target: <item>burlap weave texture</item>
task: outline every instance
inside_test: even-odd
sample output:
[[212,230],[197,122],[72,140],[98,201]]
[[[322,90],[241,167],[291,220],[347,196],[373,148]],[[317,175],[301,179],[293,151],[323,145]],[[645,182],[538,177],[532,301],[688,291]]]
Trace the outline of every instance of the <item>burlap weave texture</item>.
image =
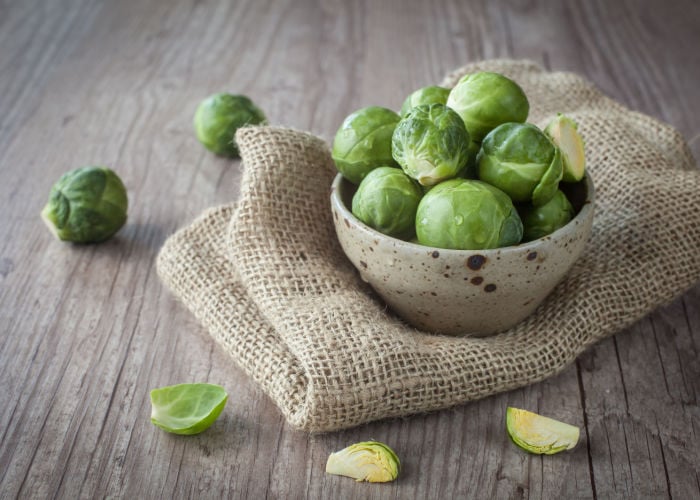
[[518,81],[531,102],[530,122],[541,125],[560,111],[575,119],[586,142],[587,165],[596,185],[596,209],[592,236],[581,258],[563,281],[533,315],[509,331],[489,338],[457,338],[428,335],[400,323],[370,292],[343,253],[335,237],[329,204],[330,184],[335,173],[328,144],[308,133],[271,127],[241,129],[237,135],[244,170],[239,201],[210,210],[167,240],[158,257],[158,273],[169,288],[197,317],[234,360],[273,399],[292,426],[309,431],[330,431],[377,419],[440,409],[541,380],[562,370],[589,345],[624,328],[689,288],[700,278],[700,172],[679,132],[649,117],[626,109],[574,74],[548,72],[530,62],[497,60],[466,66],[449,75],[442,84],[452,86],[462,74],[478,70],[498,71]]

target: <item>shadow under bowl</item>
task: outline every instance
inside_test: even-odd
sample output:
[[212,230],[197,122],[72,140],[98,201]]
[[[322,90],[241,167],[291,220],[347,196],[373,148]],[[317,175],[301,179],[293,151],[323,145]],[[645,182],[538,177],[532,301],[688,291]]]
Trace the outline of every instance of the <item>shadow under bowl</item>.
[[416,328],[435,334],[485,336],[509,329],[530,315],[564,277],[582,252],[591,232],[594,207],[594,185],[588,173],[580,183],[559,185],[573,205],[576,215],[567,225],[542,238],[514,246],[484,250],[459,250],[435,248],[401,240],[382,234],[359,221],[351,212],[352,199],[357,187],[338,174],[332,184],[331,205],[336,233],[344,252],[363,278],[396,314]]

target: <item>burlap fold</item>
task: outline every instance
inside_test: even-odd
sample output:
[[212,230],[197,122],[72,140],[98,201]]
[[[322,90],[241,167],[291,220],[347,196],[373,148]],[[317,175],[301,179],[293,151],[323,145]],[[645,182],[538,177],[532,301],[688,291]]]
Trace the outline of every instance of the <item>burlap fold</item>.
[[546,72],[533,63],[499,60],[470,65],[451,73],[442,84],[449,86],[468,71],[489,70],[507,74],[521,85],[532,103],[529,121],[540,125],[560,111],[575,119],[586,142],[588,167],[598,190],[592,236],[581,258],[560,285],[531,317],[507,332],[488,338],[453,338],[424,334],[400,323],[368,289],[344,255],[336,239],[330,216],[329,191],[335,171],[327,143],[307,133],[272,127],[241,129],[237,135],[244,168],[239,202],[210,210],[167,240],[158,257],[158,273],[170,289],[191,310],[240,367],[253,378],[274,401],[292,426],[309,431],[330,431],[377,419],[440,409],[538,381],[563,369],[591,344],[624,328],[693,285],[700,277],[700,173],[682,137],[673,128],[628,109],[601,94],[592,85],[574,74]]

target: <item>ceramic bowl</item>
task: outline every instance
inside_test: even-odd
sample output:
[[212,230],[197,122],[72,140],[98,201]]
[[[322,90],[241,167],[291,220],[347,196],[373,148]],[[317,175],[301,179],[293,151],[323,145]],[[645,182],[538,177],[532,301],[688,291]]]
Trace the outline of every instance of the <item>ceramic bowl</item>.
[[396,314],[418,329],[437,334],[485,336],[508,329],[529,316],[563,278],[582,252],[591,231],[593,216],[594,187],[589,174],[581,183],[562,185],[577,214],[567,225],[543,238],[515,246],[485,250],[454,250],[429,247],[389,237],[365,225],[351,214],[351,203],[356,187],[339,174],[332,184],[331,205],[336,233],[344,252],[360,274]]

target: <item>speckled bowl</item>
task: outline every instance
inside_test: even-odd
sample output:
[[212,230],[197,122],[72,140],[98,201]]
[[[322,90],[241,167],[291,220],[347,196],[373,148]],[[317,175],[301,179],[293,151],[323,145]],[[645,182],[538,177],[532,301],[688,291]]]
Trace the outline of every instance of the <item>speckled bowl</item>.
[[515,246],[486,250],[454,250],[435,248],[398,240],[373,230],[354,217],[350,209],[356,187],[338,174],[332,185],[331,203],[336,233],[344,252],[360,273],[392,310],[407,322],[422,330],[438,334],[485,336],[508,329],[529,316],[561,280],[580,255],[590,234],[593,217],[594,186],[588,174],[582,183],[562,185],[577,214],[566,226],[543,238]]

